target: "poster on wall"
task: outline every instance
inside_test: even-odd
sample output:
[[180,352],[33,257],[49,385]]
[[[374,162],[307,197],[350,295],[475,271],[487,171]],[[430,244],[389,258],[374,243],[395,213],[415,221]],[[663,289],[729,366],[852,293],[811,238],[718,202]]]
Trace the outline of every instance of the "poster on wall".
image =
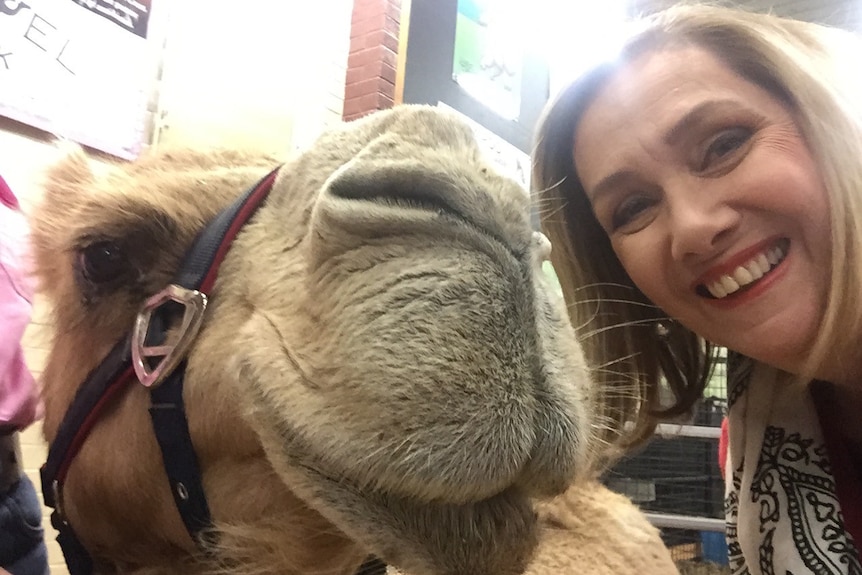
[[79,4],[113,22],[140,37],[146,38],[149,20],[150,0],[74,0]]
[[524,49],[520,41],[524,31],[519,30],[517,2],[494,0],[458,0],[453,65],[453,80],[474,98],[507,120],[516,120],[520,112],[522,72],[524,57]]
[[151,0],[0,0],[0,115],[28,124],[55,135],[125,158],[136,156],[148,139],[150,121],[147,106],[155,88],[160,46],[151,37]]

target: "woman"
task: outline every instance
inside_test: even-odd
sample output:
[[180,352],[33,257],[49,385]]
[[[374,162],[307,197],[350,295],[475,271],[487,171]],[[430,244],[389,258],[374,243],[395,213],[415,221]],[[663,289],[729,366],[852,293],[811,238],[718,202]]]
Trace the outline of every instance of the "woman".
[[42,575],[48,572],[47,552],[41,527],[42,509],[32,483],[24,473],[21,465],[18,432],[33,423],[40,414],[35,383],[24,361],[21,338],[29,321],[33,289],[27,277],[25,260],[27,231],[26,223],[19,209],[17,199],[0,176],[0,430],[0,575]]
[[[860,39],[835,29],[738,10],[701,6],[676,6],[644,22],[615,59],[597,66],[568,86],[546,110],[536,138],[534,181],[542,202],[545,229],[554,246],[553,261],[577,325],[584,326],[586,351],[608,390],[608,439],[626,447],[647,437],[658,419],[686,412],[701,394],[713,361],[711,345],[726,346],[748,358],[749,374],[729,390],[729,446],[726,501],[731,566],[736,573],[862,573],[858,550],[862,537],[862,315],[862,92]],[[669,405],[661,388],[671,389],[674,399]],[[635,424],[624,436],[624,423]]]

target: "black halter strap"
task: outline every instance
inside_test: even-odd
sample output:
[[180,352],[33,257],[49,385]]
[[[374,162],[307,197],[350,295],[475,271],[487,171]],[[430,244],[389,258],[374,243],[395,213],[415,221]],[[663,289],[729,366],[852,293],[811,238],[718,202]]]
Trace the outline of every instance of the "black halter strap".
[[[130,383],[137,380],[131,335],[117,343],[102,362],[92,371],[79,389],[50,446],[47,460],[41,470],[42,488],[45,505],[53,509],[51,520],[58,533],[58,539],[71,575],[91,575],[94,567],[92,558],[76,536],[65,514],[63,503],[63,488],[70,465],[102,413]],[[202,483],[201,473],[190,435],[183,400],[183,386],[186,363],[183,359],[151,387],[151,404],[149,411],[176,507],[189,534],[205,552],[211,551],[211,517]],[[187,254],[173,285],[183,290],[201,295],[204,304],[215,283],[219,267],[236,235],[269,194],[277,174],[276,168],[219,214],[198,236]],[[163,346],[172,319],[178,311],[176,300],[167,300],[153,309],[144,336],[149,346]],[[386,564],[374,557],[369,557],[358,570],[357,575],[384,575]]]
[[[63,488],[69,467],[101,414],[136,377],[132,363],[131,336],[118,343],[101,363],[90,373],[73,400],[50,446],[47,461],[41,470],[42,488],[45,504],[53,509],[51,520],[58,533],[58,541],[63,551],[71,575],[89,575],[93,570],[92,558],[77,538],[65,515],[63,503]],[[152,390],[150,412],[155,434],[160,446],[174,499],[185,526],[199,545],[205,546],[200,536],[211,523],[210,512],[202,486],[200,470],[189,433],[182,397],[185,366],[184,361]],[[216,217],[197,237],[175,280],[176,285],[205,294],[210,292],[215,282],[220,264],[238,232],[267,196],[277,175],[276,168]],[[168,316],[173,311],[170,304],[155,310],[147,340],[164,340],[168,324]]]
[[[136,358],[133,352],[133,335],[116,344],[99,366],[92,371],[79,389],[50,446],[47,460],[41,470],[42,488],[45,504],[52,509],[51,520],[58,533],[58,540],[71,575],[92,575],[94,566],[92,558],[76,536],[65,514],[62,491],[69,467],[101,414],[130,383],[137,380],[135,366]],[[202,477],[190,435],[183,400],[183,385],[186,365],[183,359],[152,384],[150,413],[154,432],[159,445],[176,507],[188,532],[205,553],[212,550],[211,516],[202,483]],[[220,213],[196,238],[171,286],[202,297],[204,304],[215,283],[219,267],[236,235],[268,195],[278,172],[276,168]],[[143,336],[148,346],[162,346],[166,340],[167,332],[178,312],[178,301],[168,299],[153,308]],[[385,575],[386,564],[372,555],[360,567],[355,575]]]

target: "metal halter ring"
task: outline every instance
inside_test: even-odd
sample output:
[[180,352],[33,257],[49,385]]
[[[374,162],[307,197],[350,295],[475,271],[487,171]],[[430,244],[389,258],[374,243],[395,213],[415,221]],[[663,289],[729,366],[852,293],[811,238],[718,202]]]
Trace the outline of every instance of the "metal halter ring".
[[[149,298],[137,316],[132,336],[131,349],[133,367],[140,382],[143,386],[150,388],[159,386],[165,378],[173,372],[187,354],[201,327],[208,299],[206,295],[196,290],[190,290],[172,283],[157,294]],[[168,344],[163,343],[167,332],[151,334],[151,324],[154,314],[159,312],[163,307],[172,303],[182,305],[184,309],[181,325],[170,330],[172,342]],[[147,342],[151,335],[156,335],[157,344],[150,346]],[[161,358],[155,366],[151,366],[150,358]],[[163,326],[162,330],[167,330],[167,326]]]

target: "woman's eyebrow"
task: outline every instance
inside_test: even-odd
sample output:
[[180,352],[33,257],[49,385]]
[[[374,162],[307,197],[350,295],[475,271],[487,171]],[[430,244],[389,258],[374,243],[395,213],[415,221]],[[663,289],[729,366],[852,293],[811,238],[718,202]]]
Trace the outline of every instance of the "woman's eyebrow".
[[674,146],[687,134],[710,122],[715,116],[728,115],[741,109],[737,101],[729,99],[715,99],[702,101],[690,109],[666,131],[663,137],[663,142],[669,146]]
[[610,192],[615,189],[620,187],[637,178],[635,172],[629,169],[621,169],[603,178],[594,186],[589,190],[585,190],[588,200],[593,204],[601,196]]

